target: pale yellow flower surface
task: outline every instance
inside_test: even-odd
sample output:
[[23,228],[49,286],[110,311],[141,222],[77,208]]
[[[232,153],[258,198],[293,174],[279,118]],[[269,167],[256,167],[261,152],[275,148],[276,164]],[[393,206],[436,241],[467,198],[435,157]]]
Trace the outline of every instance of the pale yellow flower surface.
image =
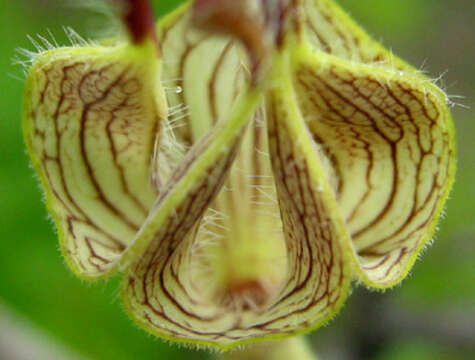
[[132,34],[131,41],[115,41],[102,45],[53,49],[37,56],[28,75],[24,109],[24,130],[27,147],[46,193],[47,205],[55,219],[63,253],[71,269],[81,278],[94,280],[124,271],[123,296],[126,311],[142,327],[164,339],[227,348],[261,339],[278,339],[316,329],[337,313],[345,300],[352,280],[381,290],[399,283],[407,274],[424,245],[430,240],[455,176],[454,130],[445,95],[431,80],[384,49],[361,30],[332,0],[263,1],[200,0],[184,5],[159,22],[158,33]]

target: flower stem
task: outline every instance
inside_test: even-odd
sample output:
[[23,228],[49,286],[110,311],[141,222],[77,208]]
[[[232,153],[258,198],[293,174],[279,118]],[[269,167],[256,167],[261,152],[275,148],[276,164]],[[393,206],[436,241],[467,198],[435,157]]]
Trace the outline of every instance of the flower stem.
[[311,350],[304,338],[301,336],[284,340],[253,344],[240,349],[229,352],[221,355],[220,360],[260,360],[264,359],[269,360],[318,360],[318,358]]

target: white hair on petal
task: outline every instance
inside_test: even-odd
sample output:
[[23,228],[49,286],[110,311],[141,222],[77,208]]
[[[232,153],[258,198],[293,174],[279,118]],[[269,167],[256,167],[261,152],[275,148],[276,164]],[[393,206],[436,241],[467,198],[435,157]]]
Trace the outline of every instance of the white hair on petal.
[[39,55],[47,51],[63,47],[75,47],[98,46],[98,42],[91,40],[90,37],[94,37],[94,39],[119,38],[124,38],[126,33],[122,23],[120,14],[125,10],[125,3],[121,0],[85,0],[81,1],[71,0],[67,0],[61,3],[62,8],[85,9],[91,11],[91,13],[102,15],[100,21],[92,20],[93,24],[86,27],[94,32],[85,37],[81,35],[69,26],[63,26],[63,30],[70,44],[60,44],[50,29],[47,30],[45,35],[41,34],[33,35],[26,35],[33,48],[17,48],[12,59],[13,64],[21,66],[23,75],[25,76],[32,64]]
[[26,76],[31,66],[38,56],[48,51],[64,47],[75,47],[94,46],[98,46],[98,44],[92,40],[86,39],[80,35],[70,27],[64,26],[63,30],[70,44],[65,45],[60,45],[51,30],[47,30],[45,35],[38,34],[33,36],[29,35],[26,36],[33,48],[19,48],[15,49],[15,54],[12,59],[12,63],[15,65],[21,65],[23,76]]

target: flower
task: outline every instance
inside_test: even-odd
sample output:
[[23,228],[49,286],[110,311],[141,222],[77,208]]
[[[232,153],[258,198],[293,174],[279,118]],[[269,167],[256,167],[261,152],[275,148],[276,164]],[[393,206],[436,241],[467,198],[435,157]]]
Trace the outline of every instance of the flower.
[[132,318],[149,332],[170,340],[227,348],[252,341],[286,337],[318,328],[338,312],[347,296],[350,283],[354,280],[371,288],[384,289],[401,282],[432,235],[453,181],[455,170],[454,131],[445,95],[432,81],[373,41],[331,0],[283,0],[265,1],[199,0],[184,5],[160,21],[156,37],[146,0],[134,1],[124,17],[131,40],[49,50],[36,56],[28,76],[24,110],[24,132],[28,150],[46,193],[47,205],[55,220],[64,257],[75,274],[84,279],[97,280],[123,270],[123,304]]

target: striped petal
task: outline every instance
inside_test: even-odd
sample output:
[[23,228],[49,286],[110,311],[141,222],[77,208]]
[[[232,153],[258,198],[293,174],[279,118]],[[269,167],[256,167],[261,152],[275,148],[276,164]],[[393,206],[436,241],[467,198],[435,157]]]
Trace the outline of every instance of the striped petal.
[[[311,330],[323,324],[339,310],[348,293],[352,267],[350,238],[340,214],[339,206],[333,190],[334,186],[334,177],[328,163],[320,158],[320,154],[306,125],[293,84],[293,74],[289,54],[285,51],[280,58],[275,61],[272,80],[273,86],[267,94],[266,105],[270,156],[279,200],[289,264],[287,282],[281,290],[277,304],[268,312],[272,319],[266,326],[280,328],[282,333],[291,334]],[[280,315],[274,319],[274,309],[280,309]]]
[[[163,60],[157,57],[156,43],[51,50],[36,58],[28,78],[24,116],[25,140],[46,192],[48,206],[54,215],[67,261],[79,276],[93,279],[107,275],[117,269],[124,270],[123,299],[126,310],[139,325],[158,336],[177,341],[227,348],[261,339],[283,338],[317,328],[337,313],[348,293],[351,280],[356,277],[370,287],[387,288],[401,281],[431,236],[452,184],[455,171],[453,127],[445,94],[426,78],[372,40],[330,0],[281,0],[270,1],[198,0],[184,5],[160,22],[158,29]],[[213,28],[239,37],[243,46],[230,36],[219,36],[195,28],[199,13]],[[150,26],[140,39],[151,34]]]
[[157,191],[150,178],[150,161],[162,121],[166,118],[166,105],[163,92],[157,84],[160,77],[160,65],[155,44],[150,40],[138,45],[120,44],[110,47],[98,46],[54,49],[41,54],[35,60],[28,74],[24,107],[24,135],[29,152],[46,193],[47,206],[53,215],[58,229],[62,251],[72,270],[81,277],[92,279],[104,276],[112,270],[127,248],[145,219],[152,204],[157,195]]
[[[428,230],[435,222],[451,182],[453,147],[450,124],[443,94],[403,62],[392,57],[363,33],[336,7],[327,1],[305,2],[307,21],[298,44],[285,46],[274,62],[265,108],[257,112],[250,127],[238,135],[243,138],[224,188],[198,212],[178,211],[177,221],[150,236],[153,240],[142,259],[134,263],[125,282],[125,304],[131,315],[140,325],[156,335],[177,341],[216,346],[223,349],[261,339],[285,337],[316,328],[333,316],[345,301],[351,279],[356,276],[373,287],[388,287],[401,280],[430,234]],[[192,146],[229,115],[234,118],[232,106],[246,79],[245,60],[231,40],[212,38],[189,27],[190,17],[183,9],[162,22],[161,29],[167,74],[182,91],[168,93],[171,106],[188,105],[192,113],[185,113],[176,132],[177,139],[186,146]],[[367,125],[373,120],[383,128],[382,133],[414,124],[416,128],[428,121],[421,114],[432,111],[428,104],[406,98],[403,91],[396,91],[397,87],[426,96],[441,115],[434,123],[434,142],[439,143],[435,156],[442,160],[438,165],[429,160],[414,177],[421,181],[421,187],[412,191],[425,198],[407,228],[417,230],[405,237],[405,229],[399,232],[400,218],[413,216],[389,199],[382,200],[395,175],[387,176],[391,165],[407,175],[409,166],[403,150],[395,150],[395,157],[386,154],[377,129]],[[316,108],[326,99],[339,110],[344,106],[337,103],[339,96],[360,101],[342,80],[355,81],[374,108],[390,98],[388,89],[394,89],[393,101],[386,105],[391,113],[400,102],[415,114],[399,126],[373,109],[365,124],[359,117],[347,124],[337,122],[332,108]],[[369,256],[358,247],[360,242],[353,226],[364,223],[361,216],[376,217],[383,212],[384,231],[393,231],[397,235],[380,248],[384,253]],[[403,183],[394,197],[401,199],[410,194],[410,178],[401,176]],[[362,149],[374,155],[374,160],[357,152],[354,143],[362,139],[371,145]],[[376,227],[368,241],[377,245],[387,235]],[[420,144],[409,130],[401,148]],[[334,87],[320,88],[314,80],[319,76]],[[426,189],[431,178],[439,182],[434,191]],[[360,214],[351,221],[349,213],[356,205]],[[316,15],[318,31],[313,28],[312,17]],[[153,228],[161,229],[162,223],[156,222]],[[325,42],[333,44],[333,48],[325,48]],[[389,68],[388,64],[397,64],[397,69]],[[198,101],[195,93],[204,94]]]
[[178,141],[185,146],[190,147],[206,134],[220,119],[224,119],[229,115],[231,107],[244,84],[249,72],[246,65],[247,61],[245,56],[234,39],[227,37],[211,36],[210,32],[197,30],[192,23],[191,3],[187,3],[168,16],[159,23],[159,33],[163,54],[164,70],[163,83],[168,88],[167,98],[171,112],[171,120],[175,135]]
[[[223,347],[251,334],[248,330],[237,330],[229,335],[227,331],[233,329],[239,321],[240,312],[232,311],[232,307],[224,301],[210,296],[219,273],[206,275],[200,271],[201,260],[209,259],[210,241],[206,224],[217,211],[212,204],[222,187],[246,130],[245,126],[262,98],[254,93],[245,92],[237,101],[226,122],[226,129],[219,125],[187,154],[172,177],[169,191],[164,191],[156,205],[152,210],[135,243],[131,248],[132,254],[137,246],[143,246],[144,252],[140,258],[130,257],[133,261],[124,279],[123,297],[125,307],[129,314],[138,324],[156,335],[170,340],[212,345]],[[236,268],[243,264],[233,263]],[[219,241],[218,249],[224,243]],[[226,261],[219,255],[220,260]]]
[[335,196],[338,200],[341,216],[344,220],[357,256],[361,277],[369,286],[386,287],[394,285],[405,276],[421,249],[433,234],[434,227],[451,185],[454,171],[454,155],[453,130],[444,94],[425,79],[409,73],[397,73],[383,69],[376,69],[366,65],[350,63],[324,55],[313,56],[307,48],[296,55],[294,85],[301,111],[316,146],[321,151],[321,161],[328,164],[333,178]]
[[352,239],[359,278],[369,286],[383,288],[395,285],[405,277],[420,251],[432,236],[439,216],[452,184],[455,171],[455,157],[454,130],[445,94],[427,78],[383,48],[369,37],[336,6],[328,0],[305,0],[306,25],[304,37],[311,46],[297,50],[292,63],[295,93],[302,115],[320,153],[320,160],[327,164],[342,218]]
[[[243,340],[278,332],[250,328],[267,319],[262,312],[261,306],[266,304],[279,287],[285,272],[285,248],[274,225],[280,225],[267,152],[263,112],[255,110],[262,100],[262,89],[247,87],[251,75],[247,65],[248,60],[240,46],[229,37],[218,37],[198,30],[191,25],[191,14],[187,4],[163,20],[159,26],[164,60],[165,84],[176,90],[167,92],[170,109],[179,109],[176,120],[172,120],[175,139],[184,149],[191,148],[181,161],[176,174],[171,177],[170,192],[165,191],[153,209],[137,239],[137,244],[143,243],[144,255],[133,262],[124,281],[124,304],[130,315],[138,324],[158,336],[178,341],[214,345],[224,348]],[[277,239],[267,239],[269,231],[277,234]]]

